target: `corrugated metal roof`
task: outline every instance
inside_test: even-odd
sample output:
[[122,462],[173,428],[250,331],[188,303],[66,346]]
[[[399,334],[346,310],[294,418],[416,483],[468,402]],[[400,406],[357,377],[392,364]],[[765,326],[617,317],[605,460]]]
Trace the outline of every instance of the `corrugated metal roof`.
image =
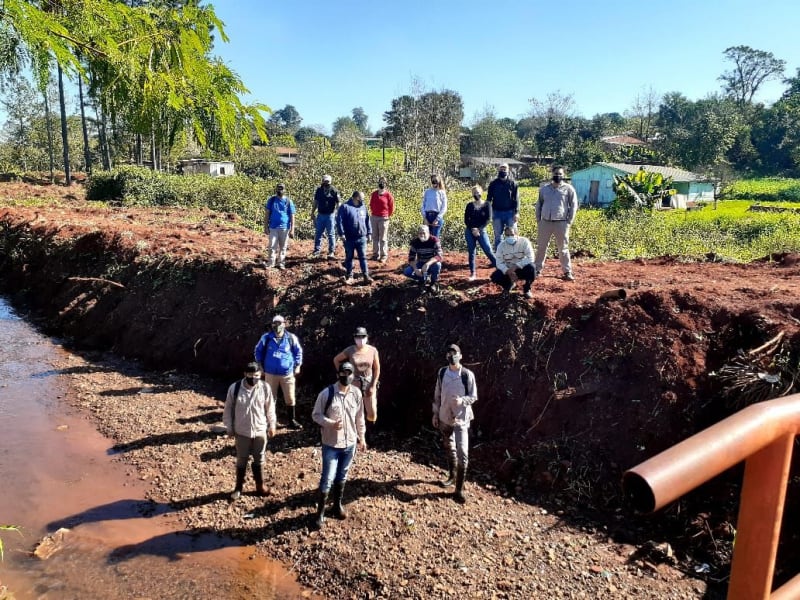
[[608,167],[629,174],[634,174],[642,169],[648,172],[653,172],[658,173],[665,177],[670,177],[677,182],[681,182],[704,181],[705,179],[696,173],[672,167],[659,166],[653,165],[639,165],[623,163],[610,163],[602,162],[596,164]]
[[627,135],[616,135],[612,136],[601,137],[601,141],[608,144],[619,145],[646,145],[646,142],[640,139]]
[[526,164],[518,160],[512,158],[496,157],[472,156],[462,156],[462,162],[473,162],[488,165],[499,165],[505,163],[511,166],[521,166]]

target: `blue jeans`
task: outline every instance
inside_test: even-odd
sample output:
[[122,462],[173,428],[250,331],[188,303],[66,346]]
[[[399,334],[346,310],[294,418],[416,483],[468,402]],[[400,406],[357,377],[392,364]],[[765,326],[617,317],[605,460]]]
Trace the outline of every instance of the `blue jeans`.
[[504,211],[493,211],[493,217],[494,249],[496,250],[502,240],[504,228],[508,225],[515,225],[514,216],[517,213],[513,210],[508,210]]
[[[441,262],[434,262],[428,269],[428,276],[430,279],[430,283],[435,283],[438,279],[441,269]],[[423,281],[423,278],[414,274],[414,269],[407,265],[404,271],[404,275],[418,281]],[[424,263],[421,261],[416,262],[416,269],[420,269]]]
[[327,494],[330,490],[334,481],[337,483],[346,481],[348,471],[354,458],[356,450],[355,444],[345,448],[336,448],[322,444],[322,471],[319,488],[321,492]]
[[429,230],[431,235],[438,237],[440,236],[440,233],[443,227],[445,222],[443,218],[440,215],[438,218],[439,225],[429,225]]
[[474,275],[476,271],[475,261],[477,244],[479,244],[484,253],[490,261],[492,267],[496,267],[496,259],[492,250],[485,228],[479,228],[480,235],[476,238],[472,233],[471,228],[466,228],[465,235],[468,251],[468,261],[470,274]]
[[353,262],[354,252],[358,254],[359,265],[363,274],[368,274],[368,268],[366,260],[366,255],[367,237],[362,237],[352,240],[344,237],[343,242],[345,250],[344,266],[348,277],[352,275],[353,267]]
[[317,214],[315,222],[314,252],[319,253],[321,247],[322,235],[324,231],[327,235],[328,241],[328,250],[329,254],[334,252],[335,249],[336,237],[334,225],[334,219],[332,214]]

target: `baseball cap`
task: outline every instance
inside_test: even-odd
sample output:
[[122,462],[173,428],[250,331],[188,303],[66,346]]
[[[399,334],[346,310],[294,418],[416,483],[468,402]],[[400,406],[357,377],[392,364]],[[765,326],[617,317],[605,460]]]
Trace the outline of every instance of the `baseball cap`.
[[322,177],[323,182],[328,182],[329,184],[332,180],[332,176],[327,174]]
[[357,327],[353,335],[355,337],[367,337],[368,335],[366,328],[362,327]]
[[283,317],[280,315],[275,315],[272,320],[272,323],[284,323],[285,321],[284,317]]
[[451,344],[447,346],[447,352],[451,352],[451,351],[456,353],[461,354],[461,351],[459,346],[455,344]]
[[354,373],[354,369],[353,365],[349,362],[343,362],[339,367],[339,372],[346,371],[350,371],[350,373]]

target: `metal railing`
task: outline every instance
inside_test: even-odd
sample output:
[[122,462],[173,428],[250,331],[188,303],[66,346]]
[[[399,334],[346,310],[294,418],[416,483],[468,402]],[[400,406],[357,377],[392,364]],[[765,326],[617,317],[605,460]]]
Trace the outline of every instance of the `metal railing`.
[[787,397],[752,405],[627,471],[623,477],[624,489],[638,511],[653,512],[673,501],[743,460],[746,461],[727,600],[786,600],[800,597],[800,574],[773,592],[773,577],[794,439],[800,430],[800,393]]

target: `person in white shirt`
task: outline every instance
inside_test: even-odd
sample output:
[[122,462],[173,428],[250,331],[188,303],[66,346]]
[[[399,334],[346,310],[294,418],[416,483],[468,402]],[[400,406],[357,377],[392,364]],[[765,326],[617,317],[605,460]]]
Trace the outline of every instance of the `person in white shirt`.
[[509,294],[517,281],[523,281],[523,292],[526,298],[532,298],[531,286],[537,275],[533,265],[534,259],[532,245],[528,239],[518,235],[516,225],[505,226],[503,240],[498,246],[495,252],[496,265],[497,269],[490,276],[491,281],[501,286],[504,294]]
[[478,399],[475,376],[471,371],[461,365],[462,354],[459,346],[450,343],[446,353],[448,365],[439,369],[434,394],[432,423],[433,427],[439,430],[442,436],[443,445],[447,453],[450,476],[439,484],[443,487],[455,486],[453,497],[456,502],[463,504],[466,500],[463,489],[468,462],[469,439],[468,438],[469,426],[474,417],[472,406]]
[[431,177],[431,187],[426,189],[423,194],[421,212],[425,223],[429,228],[431,236],[439,237],[444,224],[444,216],[447,210],[448,204],[447,196],[443,180],[441,176],[434,174]]
[[275,436],[277,424],[274,399],[270,386],[261,380],[261,370],[258,362],[249,362],[244,371],[244,378],[232,384],[228,389],[223,414],[223,421],[228,435],[235,437],[236,461],[236,484],[230,499],[236,500],[241,496],[248,462],[251,454],[253,458],[252,468],[257,495],[264,496],[268,494],[264,486],[262,469],[268,438]]

